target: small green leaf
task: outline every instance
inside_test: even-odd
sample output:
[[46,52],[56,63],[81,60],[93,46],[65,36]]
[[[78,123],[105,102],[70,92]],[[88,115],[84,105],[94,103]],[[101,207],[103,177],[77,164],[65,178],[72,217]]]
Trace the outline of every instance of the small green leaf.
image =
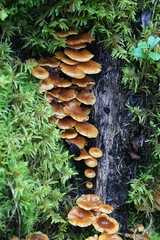
[[158,61],[160,58],[160,54],[159,54],[155,52],[149,52],[149,54],[148,54],[150,58],[156,61]]
[[150,48],[154,48],[156,45],[160,40],[160,38],[159,37],[155,38],[152,36],[151,35],[148,39],[147,43]]
[[3,8],[0,12],[0,18],[3,22],[5,19],[6,17],[7,19],[8,14],[7,13]]
[[140,42],[139,44],[138,42],[138,47],[141,48],[145,48],[146,49],[150,47],[144,42]]
[[133,52],[134,56],[138,57],[145,58],[145,54],[143,50],[144,49],[139,48],[135,48]]

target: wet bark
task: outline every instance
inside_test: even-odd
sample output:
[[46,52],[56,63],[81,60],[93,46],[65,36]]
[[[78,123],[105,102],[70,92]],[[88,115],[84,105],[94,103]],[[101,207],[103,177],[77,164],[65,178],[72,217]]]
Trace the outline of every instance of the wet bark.
[[132,161],[128,163],[128,159],[130,152],[130,138],[131,132],[129,132],[132,124],[130,119],[132,118],[126,105],[128,98],[125,91],[122,91],[121,86],[121,69],[123,64],[122,62],[111,57],[109,52],[105,53],[101,45],[96,50],[96,61],[102,65],[102,71],[96,76],[96,85],[93,92],[96,97],[96,104],[93,106],[91,119],[92,124],[98,128],[99,132],[98,137],[91,142],[91,146],[99,147],[103,152],[103,157],[99,161],[97,169],[97,173],[95,193],[98,195],[103,203],[107,203],[113,206],[115,210],[112,215],[120,224],[121,232],[125,232],[127,225],[127,220],[128,214],[126,200],[127,202],[128,188],[128,180],[134,175],[135,165]]

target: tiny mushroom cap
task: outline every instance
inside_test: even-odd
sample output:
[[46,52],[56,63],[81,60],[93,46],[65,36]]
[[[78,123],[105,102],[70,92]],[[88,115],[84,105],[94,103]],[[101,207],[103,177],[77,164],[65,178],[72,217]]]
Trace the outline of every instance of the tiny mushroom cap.
[[103,204],[99,206],[99,210],[104,213],[110,214],[114,209],[113,207],[107,204]]
[[112,234],[116,233],[119,229],[119,225],[117,221],[113,218],[109,218],[109,216],[105,214],[99,214],[101,215],[94,216],[93,221],[92,219],[92,223],[96,230],[100,232],[107,232],[108,234]]
[[101,65],[98,63],[92,60],[88,60],[90,61],[84,63],[82,62],[81,62],[76,65],[78,69],[79,69],[86,74],[96,74],[100,72],[101,70]]
[[11,240],[19,240],[19,238],[15,236],[12,236]]
[[61,138],[67,138],[68,139],[73,138],[77,136],[77,132],[73,129],[68,129],[66,130],[60,134]]
[[129,229],[133,232],[138,232],[136,231],[141,232],[145,231],[145,229],[143,225],[141,224],[137,224],[135,228],[131,228]]
[[78,85],[80,87],[84,87],[82,88],[87,87],[89,86],[92,85],[94,86],[95,84],[95,82],[91,77],[87,76],[82,79],[72,79],[72,84]]
[[46,99],[50,102],[54,101],[53,100],[53,96],[49,93],[51,92],[47,92],[46,97]]
[[101,204],[101,201],[100,201],[98,196],[93,194],[88,194],[86,195],[82,195],[78,198],[76,202],[78,206],[86,210],[92,210],[97,209],[99,208],[99,204]]
[[89,189],[92,189],[93,187],[93,183],[89,181],[86,183],[86,187]]
[[86,44],[82,43],[81,44],[73,45],[66,44],[67,49],[68,48],[75,49],[81,49],[86,47]]
[[46,234],[40,233],[31,233],[33,234],[29,234],[26,236],[26,240],[49,240],[48,236]]
[[85,149],[80,149],[80,156],[78,157],[74,157],[74,160],[79,161],[83,159],[86,159],[90,157],[90,156]]
[[79,33],[73,29],[70,29],[64,32],[55,32],[55,34],[59,37],[66,37],[70,35],[75,35],[73,34],[77,35]]
[[73,49],[67,49],[67,47],[64,51],[65,54],[70,58],[77,61],[82,62],[86,62],[90,60],[92,58],[93,58],[94,55],[89,52],[89,51],[85,49],[80,51]]
[[121,237],[116,234],[108,234],[107,232],[103,232],[99,237],[99,240],[123,240]]
[[[146,236],[144,236],[140,239],[143,240],[148,240],[150,239]],[[136,234],[136,239],[138,239],[141,235],[142,234]],[[133,233],[133,235],[134,235],[134,234]],[[134,239],[134,238],[133,237],[133,239]]]
[[91,35],[87,33],[82,33],[84,34],[75,35],[77,36],[72,36],[72,35],[68,37],[66,43],[67,41],[67,44],[71,45],[75,45],[83,43],[91,43],[94,39],[95,41],[94,37],[91,37]]
[[53,82],[51,83],[53,83],[55,87],[62,87],[67,88],[65,87],[70,87],[72,84],[68,79],[60,78],[56,76],[51,76],[47,79],[51,79],[49,80]]
[[89,149],[89,154],[93,157],[98,158],[102,157],[102,152],[99,148],[95,147],[93,147]]
[[50,93],[55,97],[62,101],[69,101],[73,99],[77,96],[76,91],[73,89],[71,89],[67,88],[69,89],[63,88],[55,88],[57,89],[53,89]]
[[53,89],[49,92],[53,97],[58,98],[59,96],[60,91],[61,93],[61,88],[55,88]]
[[26,60],[29,62],[37,63],[37,59],[36,61],[34,58],[30,58]]
[[87,137],[90,138],[96,138],[98,134],[98,131],[96,127],[95,127],[91,124],[87,122],[83,122],[82,124],[82,122],[78,122],[75,126],[75,127],[77,131],[78,132],[82,135]]
[[99,239],[97,234],[93,235],[95,236],[91,236],[84,240],[98,240]]
[[58,123],[58,127],[61,129],[69,129],[75,126],[76,122],[75,120],[69,117],[66,117],[62,119],[59,119]]
[[97,166],[98,163],[96,159],[92,157],[91,158],[85,159],[85,164],[89,167],[93,168]]
[[64,52],[60,51],[56,51],[55,54],[56,58],[67,64],[71,65],[75,65],[79,62],[77,61],[72,59],[67,56]]
[[53,114],[54,112],[56,117],[61,119],[65,117],[66,115],[64,111],[63,110],[63,104],[59,103],[52,102],[51,105],[51,107],[53,112]]
[[80,105],[81,103],[76,99],[74,99],[72,100],[67,103],[66,104],[63,109],[66,114],[66,115],[70,116],[75,120],[79,122],[87,121],[89,118],[88,114],[81,109]]
[[81,71],[78,67],[77,69],[77,65],[70,65],[63,63],[59,66],[61,67],[61,71],[67,75],[71,77],[80,79],[85,77],[85,75],[83,71]]
[[84,171],[84,175],[88,178],[94,178],[96,175],[95,171],[91,169],[87,169]]
[[[82,136],[79,135],[77,136],[76,137],[71,139],[68,139],[65,141],[70,142],[75,144],[80,148],[78,149],[83,149],[84,147],[87,143],[86,139]],[[76,120],[75,123],[76,125]],[[58,125],[59,127],[59,122]]]
[[38,67],[40,66],[33,68],[31,71],[32,75],[37,78],[40,79],[47,79],[49,76],[49,72],[42,67]]
[[68,217],[70,223],[75,226],[86,227],[91,225],[92,223],[93,213],[91,211],[87,211],[83,209],[78,206],[75,207],[69,212]]
[[60,61],[58,60],[57,59],[55,56],[51,56],[53,57],[48,57],[46,58],[47,62],[47,66],[50,67],[54,67],[54,68],[59,66],[60,65]]
[[55,87],[54,86],[54,85],[52,81],[50,81],[52,80],[48,78],[44,80],[40,83],[39,88],[39,90],[42,92],[49,90],[50,90]]
[[81,102],[88,105],[92,105],[96,102],[96,98],[91,92],[87,90],[82,90],[84,91],[79,92],[76,98]]

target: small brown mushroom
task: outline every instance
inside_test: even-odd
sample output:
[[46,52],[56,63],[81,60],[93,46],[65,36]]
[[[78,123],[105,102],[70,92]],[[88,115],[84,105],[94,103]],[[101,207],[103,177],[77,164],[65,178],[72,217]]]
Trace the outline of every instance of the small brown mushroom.
[[96,40],[92,37],[91,36],[91,35],[87,33],[83,33],[75,36],[72,35],[68,37],[67,38],[67,44],[71,45],[75,45],[83,43],[90,43],[94,40]]
[[98,196],[93,194],[88,194],[86,195],[82,195],[78,198],[76,202],[78,206],[86,210],[92,210],[97,209],[99,208],[99,204],[101,204],[101,201],[100,201]]
[[74,160],[79,161],[83,159],[86,159],[90,157],[90,156],[84,148],[80,150],[80,156],[78,157],[74,157]]
[[98,133],[98,132],[97,128],[92,125],[92,124],[85,122],[81,123],[83,122],[78,122],[75,126],[75,127],[77,131],[78,132],[82,135],[87,137],[89,138],[93,138],[97,137]]
[[101,70],[101,65],[98,63],[92,60],[88,60],[90,61],[84,63],[82,62],[81,62],[76,65],[78,69],[79,69],[86,74],[96,74],[100,72]]
[[53,114],[54,112],[56,117],[61,119],[65,117],[66,115],[64,111],[63,110],[63,104],[59,103],[55,103],[53,102],[52,101],[51,106],[53,112]]
[[59,119],[58,123],[58,127],[61,129],[69,129],[75,126],[76,122],[75,120],[69,117],[66,117],[62,119]]
[[85,62],[89,61],[92,57],[93,58],[94,55],[89,52],[89,51],[85,49],[80,51],[73,49],[67,49],[67,47],[64,51],[65,54],[70,58],[79,62]]
[[56,51],[55,54],[56,58],[69,65],[75,65],[79,62],[77,61],[76,61],[68,57],[66,54],[61,51]]
[[96,230],[100,232],[107,232],[109,234],[115,234],[119,229],[119,225],[117,221],[113,218],[109,218],[109,216],[105,214],[99,214],[101,215],[94,216],[93,221],[92,219],[92,223]]
[[[87,143],[86,139],[82,136],[78,135],[80,136],[76,136],[75,138],[70,139],[66,139],[67,142],[71,142],[75,144],[80,148],[78,149],[83,149]],[[76,120],[75,123],[76,125]]]
[[89,153],[92,157],[97,158],[103,157],[102,156],[102,152],[99,148],[95,147],[93,147],[89,149]]
[[122,240],[122,238],[116,234],[108,234],[107,232],[103,232],[99,237],[99,240]]
[[78,67],[77,69],[77,65],[70,65],[63,63],[59,66],[61,67],[61,71],[67,75],[71,77],[80,79],[85,77],[85,75],[83,71],[81,71]]
[[93,187],[93,183],[89,181],[86,183],[86,187],[89,189],[92,189]]
[[84,91],[79,92],[76,98],[81,102],[87,105],[91,105],[95,104],[96,100],[96,98],[91,92],[87,90],[82,90]]
[[53,83],[51,84],[54,84],[55,87],[64,87],[62,88],[70,87],[72,84],[68,79],[60,78],[56,76],[51,76],[47,79],[51,79],[49,80]]
[[84,175],[88,178],[94,178],[96,175],[95,171],[91,169],[87,169],[84,171]]
[[68,139],[73,138],[77,136],[77,132],[73,129],[66,129],[65,131],[60,134],[61,138],[67,138]]
[[39,86],[39,90],[42,92],[49,90],[50,90],[55,87],[54,86],[54,85],[51,79],[47,78],[48,79],[45,79],[41,82]]
[[84,88],[85,87],[94,86],[95,84],[95,82],[91,77],[87,76],[81,79],[72,79],[72,84],[74,84],[80,87]]
[[84,48],[86,47],[86,44],[82,43],[81,44],[73,45],[66,44],[67,49],[68,48],[75,49],[78,49],[76,50]]
[[85,164],[89,167],[93,168],[97,166],[98,163],[96,159],[92,157],[91,158],[85,159]]
[[83,209],[78,206],[76,207],[75,207],[69,212],[68,217],[70,223],[75,226],[86,227],[91,225],[92,223],[93,213],[91,211],[87,211]]
[[70,35],[76,35],[79,33],[73,29],[68,29],[67,31],[63,32],[55,32],[55,33],[57,36],[63,38],[61,37],[66,37]]
[[46,79],[49,77],[49,72],[42,67],[36,66],[38,67],[33,68],[31,71],[32,75],[35,77],[39,79],[43,79],[41,80]]
[[49,240],[48,236],[46,234],[40,233],[31,233],[33,234],[29,234],[26,236],[26,240]]
[[113,207],[107,204],[103,204],[99,206],[99,210],[104,213],[110,214],[114,209]]
[[95,236],[91,236],[84,240],[98,240],[99,239],[97,234],[93,235]]

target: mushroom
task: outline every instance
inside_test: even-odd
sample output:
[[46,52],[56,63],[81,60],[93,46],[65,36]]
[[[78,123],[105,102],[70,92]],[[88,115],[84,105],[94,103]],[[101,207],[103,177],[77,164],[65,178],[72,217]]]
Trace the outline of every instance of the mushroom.
[[58,60],[57,59],[55,56],[51,56],[53,57],[48,57],[46,58],[47,62],[47,66],[50,67],[54,67],[54,68],[59,66],[60,65],[60,61]]
[[112,234],[116,233],[119,229],[119,225],[117,221],[113,218],[110,218],[108,215],[104,214],[99,214],[101,215],[94,216],[93,221],[92,219],[92,223],[96,230],[100,232],[107,232],[108,234]]
[[113,207],[107,204],[102,204],[99,206],[99,210],[104,213],[110,214],[114,209]]
[[78,67],[77,69],[77,65],[70,65],[63,63],[59,66],[61,67],[61,71],[67,75],[71,77],[80,79],[85,77],[85,75],[83,71],[81,71]]
[[90,158],[85,159],[85,164],[89,167],[93,168],[97,166],[98,163],[96,159],[92,157]]
[[53,96],[48,92],[47,91],[46,98],[50,103],[53,101]]
[[89,52],[89,51],[85,49],[80,51],[73,49],[67,49],[67,47],[64,51],[65,54],[70,58],[77,61],[82,62],[86,62],[90,60],[92,58],[93,58],[94,55]]
[[83,103],[88,105],[92,105],[95,104],[96,100],[96,98],[91,92],[87,90],[82,90],[84,91],[79,92],[77,96],[76,97],[79,101]]
[[71,89],[67,88],[69,89],[63,88],[65,89],[61,88],[56,88],[50,91],[50,93],[51,95],[57,98],[59,98],[57,99],[63,102],[65,101],[69,101],[75,98],[77,95],[76,91],[73,89]]
[[68,214],[68,218],[70,223],[75,226],[86,227],[91,225],[92,223],[93,213],[91,211],[87,211],[83,209],[78,206],[74,207]]
[[91,236],[84,240],[98,240],[99,239],[97,234],[93,235],[95,236]]
[[51,79],[48,78],[44,80],[40,83],[39,88],[39,90],[42,92],[49,90],[50,90],[55,87],[54,86],[54,85]]
[[81,79],[72,79],[72,84],[74,84],[78,86],[83,88],[86,87],[88,88],[90,86],[94,86],[95,84],[95,82],[91,77],[87,76]]
[[83,43],[90,43],[94,40],[96,40],[92,37],[91,36],[91,35],[87,33],[83,33],[75,36],[72,35],[68,37],[67,38],[67,44],[71,45],[75,45]]
[[83,159],[86,159],[90,157],[90,156],[85,149],[81,149],[80,152],[80,156],[78,157],[74,157],[74,160],[79,161]]
[[12,236],[11,240],[19,240],[19,238],[15,236]]
[[32,75],[37,78],[39,79],[43,79],[41,80],[46,79],[49,77],[49,72],[45,69],[42,67],[36,66],[38,67],[33,68],[31,71]]
[[26,240],[49,240],[48,236],[46,234],[40,233],[31,233],[33,234],[29,234],[26,236]]
[[94,178],[96,175],[95,171],[91,169],[87,169],[84,171],[84,175],[88,178]]
[[54,85],[56,87],[64,87],[62,88],[70,87],[72,84],[68,79],[60,78],[56,76],[52,76],[52,75],[47,79],[51,79],[50,80]]
[[75,65],[79,62],[70,58],[64,53],[61,51],[56,51],[55,54],[56,58],[69,65]]
[[122,240],[122,239],[119,235],[115,234],[108,234],[107,232],[104,232],[99,236],[99,240]]
[[101,70],[101,65],[98,63],[92,60],[87,61],[89,62],[81,62],[76,65],[78,69],[79,69],[86,74],[96,74],[100,72]]
[[100,201],[98,196],[93,194],[89,194],[85,195],[82,195],[78,198],[76,202],[78,206],[86,210],[91,210],[98,209],[100,204],[101,204],[101,201]]
[[53,112],[53,114],[54,112],[56,117],[61,119],[65,117],[66,115],[63,109],[63,104],[59,103],[52,102],[51,105],[51,107]]
[[58,127],[61,129],[69,129],[75,126],[76,122],[75,120],[69,117],[66,117],[62,119],[59,119],[58,123]]
[[98,132],[97,128],[92,125],[92,124],[85,122],[81,123],[83,122],[77,122],[77,125],[76,123],[75,127],[77,131],[78,132],[82,135],[85,136],[89,138],[93,138],[97,137],[98,133]]
[[[84,147],[87,143],[86,139],[82,136],[79,135],[74,138],[70,139],[66,139],[67,142],[71,142],[75,144],[80,148],[78,149],[83,149]],[[75,123],[76,125],[76,120]],[[58,125],[59,127],[59,122]]]
[[63,32],[55,32],[55,34],[59,37],[64,38],[62,37],[66,37],[70,35],[76,35],[79,33],[73,29],[68,29],[67,31]]
[[89,149],[89,154],[93,157],[98,158],[102,157],[102,152],[99,148],[95,147],[93,147]]
[[79,122],[83,122],[88,120],[89,118],[88,114],[83,111],[80,106],[81,103],[76,99],[74,99],[72,100],[67,103],[66,104],[63,109],[66,114],[66,115],[70,116],[75,120]]
[[67,49],[68,48],[75,49],[81,49],[86,47],[86,44],[82,43],[80,44],[74,45],[66,44]]
[[61,138],[67,138],[68,139],[73,138],[77,136],[77,132],[73,129],[68,129],[66,130],[60,134]]
[[90,181],[89,180],[86,184],[86,186],[88,189],[92,189],[93,187],[93,183]]

